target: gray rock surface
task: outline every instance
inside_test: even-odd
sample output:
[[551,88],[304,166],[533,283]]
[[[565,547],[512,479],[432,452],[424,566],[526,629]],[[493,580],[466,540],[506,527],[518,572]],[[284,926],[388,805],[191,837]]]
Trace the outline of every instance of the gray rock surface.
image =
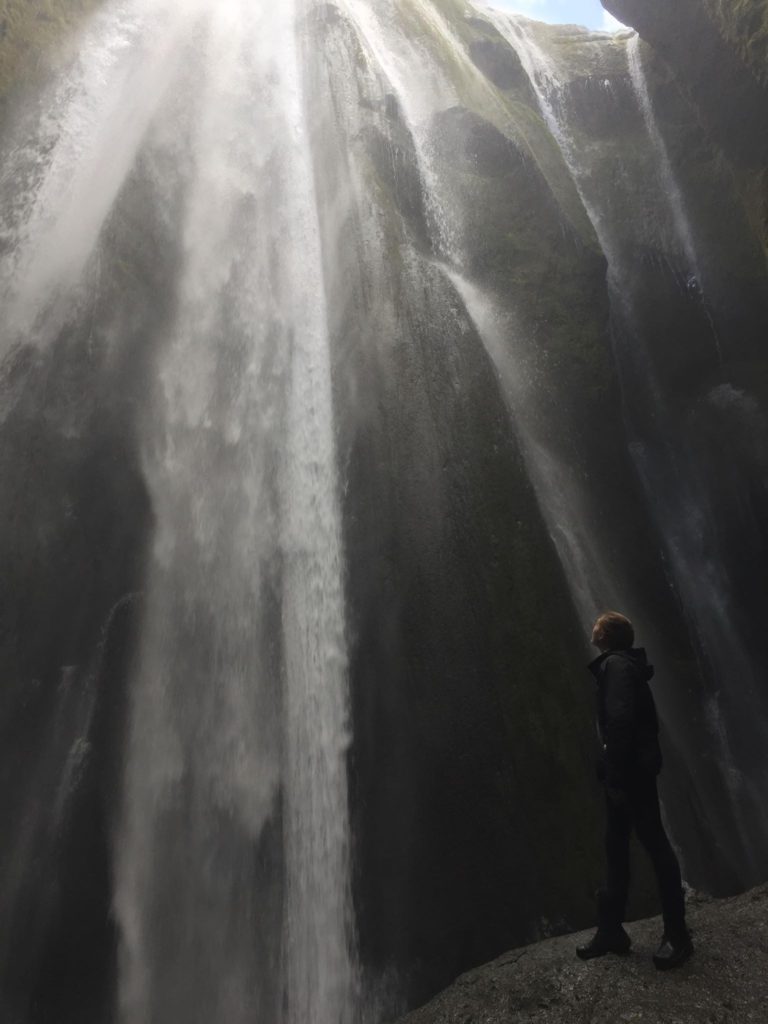
[[762,1024],[768,1019],[768,885],[736,898],[718,901],[696,896],[690,902],[689,918],[697,951],[690,962],[675,972],[657,972],[651,959],[662,929],[660,917],[627,926],[634,943],[630,957],[607,956],[584,964],[575,957],[574,949],[589,933],[565,936],[509,952],[492,963],[465,974],[432,1002],[402,1019],[402,1024],[580,1024]]

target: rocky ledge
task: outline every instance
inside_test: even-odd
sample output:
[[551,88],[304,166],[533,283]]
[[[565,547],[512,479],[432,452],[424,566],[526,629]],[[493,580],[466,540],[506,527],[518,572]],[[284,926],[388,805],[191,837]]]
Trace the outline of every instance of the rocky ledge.
[[689,917],[697,952],[690,962],[675,972],[658,972],[650,959],[661,933],[660,917],[627,926],[633,940],[633,953],[627,958],[608,956],[585,964],[575,958],[574,949],[589,933],[561,937],[509,952],[492,963],[461,976],[452,986],[427,1005],[402,1019],[401,1024],[572,1024],[763,1024],[768,1020],[768,885],[732,899],[716,900],[698,896],[691,899]]

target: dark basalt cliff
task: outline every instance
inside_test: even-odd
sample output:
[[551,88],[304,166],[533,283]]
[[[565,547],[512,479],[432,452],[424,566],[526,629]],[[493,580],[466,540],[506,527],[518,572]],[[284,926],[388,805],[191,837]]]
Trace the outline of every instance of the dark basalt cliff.
[[737,178],[753,227],[761,236],[768,256],[768,101],[768,3],[762,0],[680,0],[672,4],[661,0],[603,0],[604,7],[636,30],[670,67],[698,114],[701,123],[727,155]]

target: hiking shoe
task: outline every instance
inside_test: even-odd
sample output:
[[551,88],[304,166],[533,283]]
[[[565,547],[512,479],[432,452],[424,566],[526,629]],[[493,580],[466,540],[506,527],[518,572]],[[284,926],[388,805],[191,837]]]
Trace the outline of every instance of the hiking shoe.
[[653,956],[654,965],[660,970],[669,970],[679,967],[688,960],[695,950],[689,933],[687,932],[673,940],[667,934],[663,935],[659,948]]
[[576,954],[580,959],[585,961],[611,953],[623,956],[629,955],[631,947],[631,939],[622,926],[617,929],[609,931],[599,928],[590,941],[584,945],[577,947]]

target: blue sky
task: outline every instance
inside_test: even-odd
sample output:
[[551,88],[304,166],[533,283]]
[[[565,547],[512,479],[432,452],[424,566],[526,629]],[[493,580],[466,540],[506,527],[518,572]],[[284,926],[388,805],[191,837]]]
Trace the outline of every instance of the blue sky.
[[489,5],[498,9],[521,13],[536,19],[556,23],[573,23],[599,29],[613,30],[623,27],[605,11],[598,0],[485,0]]

